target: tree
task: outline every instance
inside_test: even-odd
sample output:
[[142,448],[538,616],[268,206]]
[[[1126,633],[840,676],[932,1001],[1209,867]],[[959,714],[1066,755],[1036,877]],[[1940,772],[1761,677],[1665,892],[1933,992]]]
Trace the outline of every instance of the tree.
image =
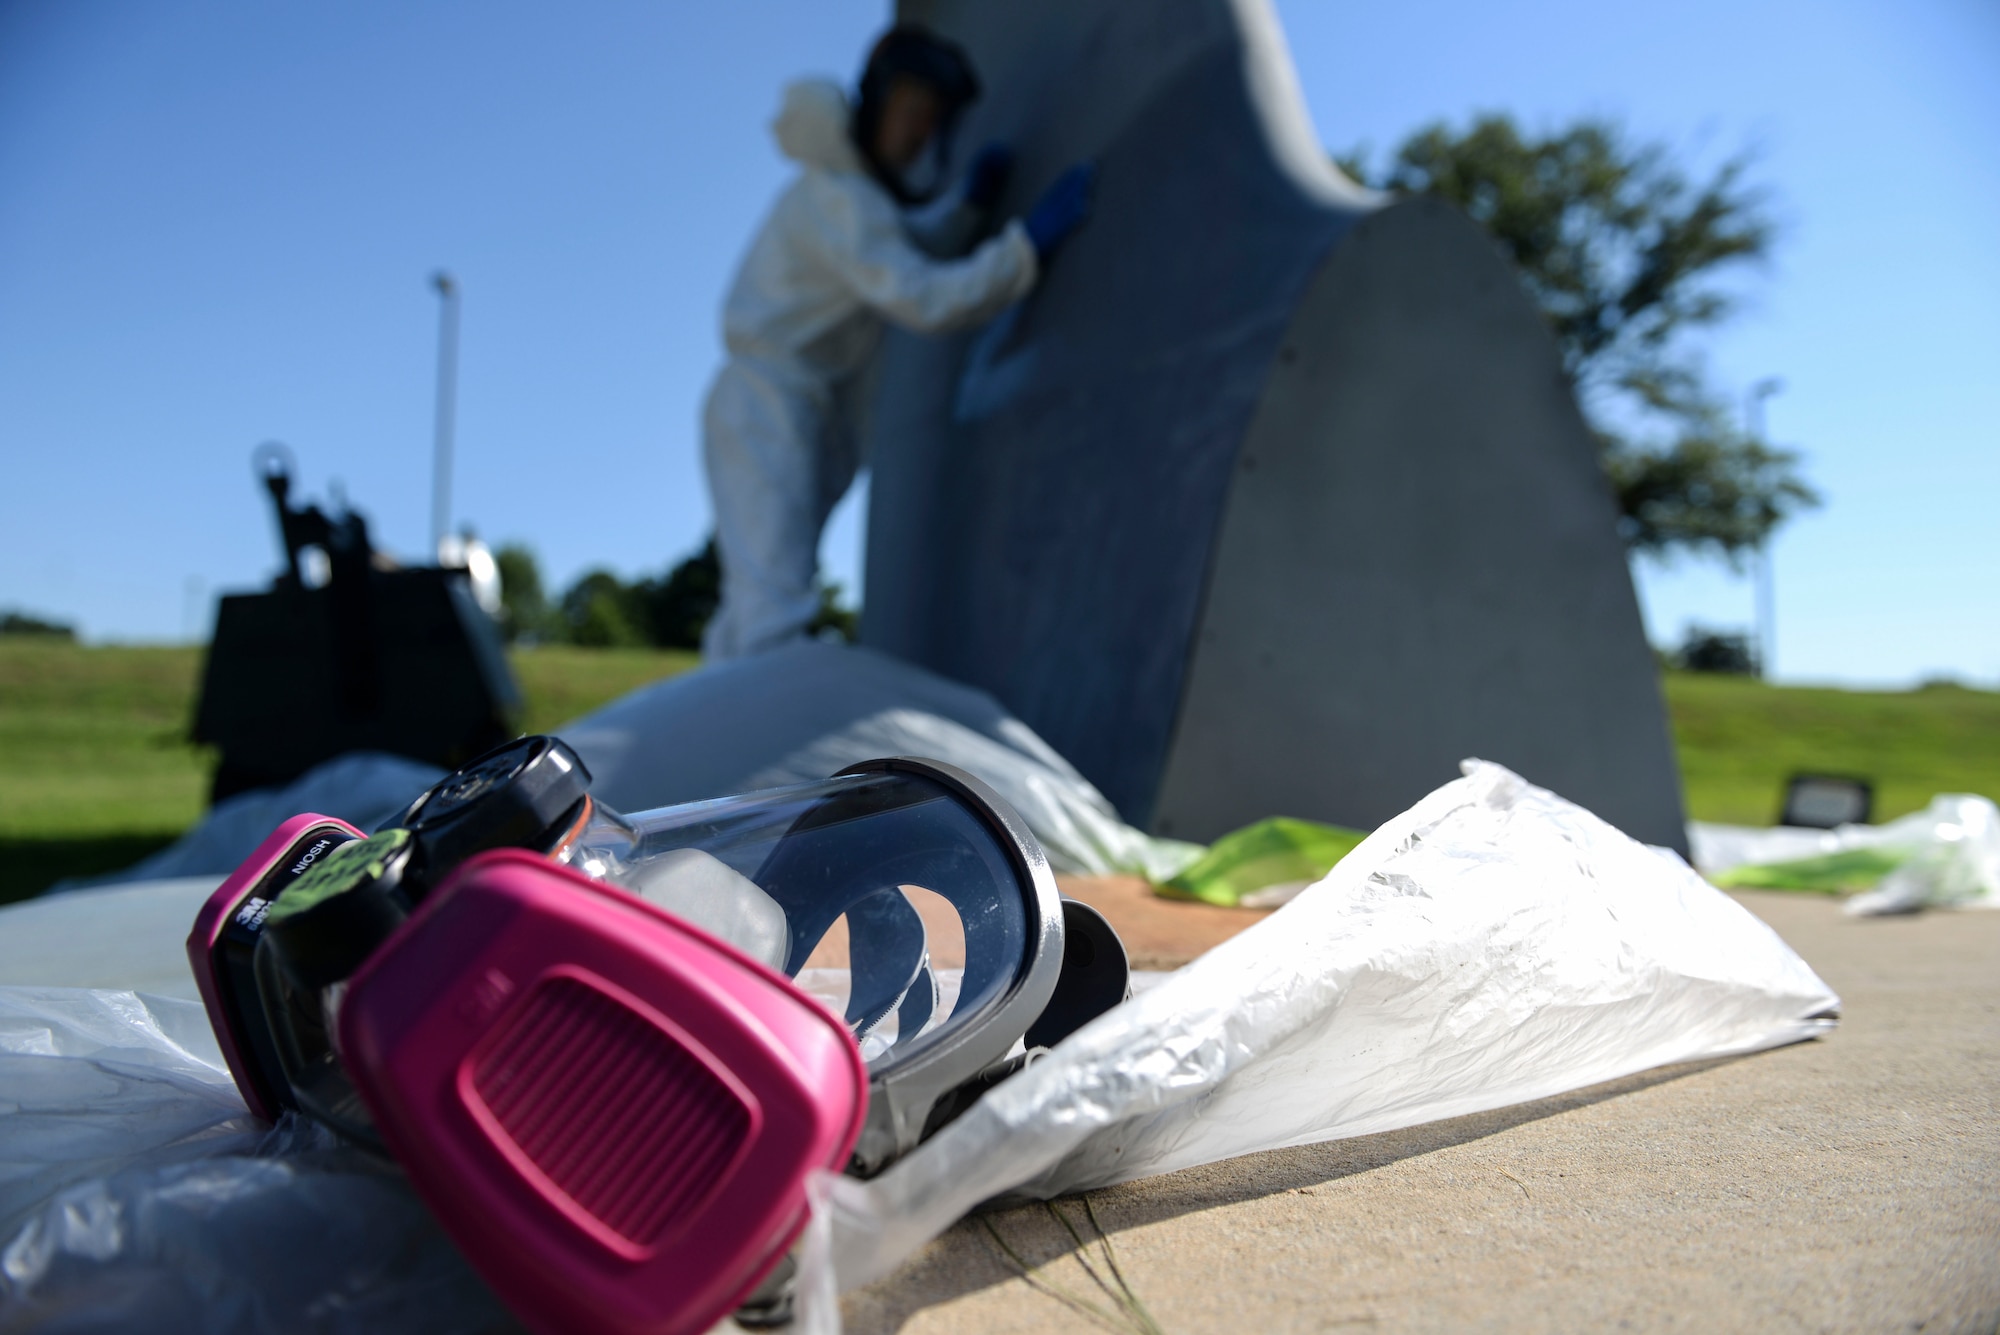
[[844,587],[837,581],[821,581],[818,586],[820,606],[813,620],[807,627],[807,634],[819,638],[835,637],[848,643],[858,643],[860,615],[859,610],[842,602]]
[[76,637],[74,626],[42,618],[23,612],[10,610],[0,614],[0,635],[13,636],[31,636],[55,640],[74,641]]
[[1408,137],[1381,171],[1372,173],[1364,152],[1337,160],[1348,174],[1381,190],[1442,196],[1482,225],[1510,255],[1556,338],[1565,370],[1595,435],[1620,508],[1622,534],[1631,549],[1662,555],[1678,550],[1714,552],[1736,562],[1796,511],[1820,503],[1799,473],[1796,455],[1749,436],[1732,422],[1723,397],[1709,382],[1689,336],[1726,320],[1735,304],[1714,282],[1718,272],[1765,259],[1774,233],[1759,192],[1746,184],[1747,160],[1737,156],[1697,183],[1674,166],[1664,145],[1630,143],[1615,124],[1589,119],[1547,136],[1525,135],[1507,115],[1487,115],[1460,135],[1437,123]]
[[559,613],[568,641],[579,645],[593,647],[633,647],[647,642],[633,614],[632,591],[608,570],[594,569],[578,579],[563,595]]
[[1745,676],[1756,676],[1756,661],[1747,636],[1741,633],[1715,630],[1697,625],[1688,627],[1681,647],[1671,658],[1672,665],[1690,671]]
[[499,548],[495,555],[501,586],[502,611],[499,619],[504,636],[510,642],[550,638],[555,630],[537,559],[532,549],[520,543],[508,543]]
[[650,643],[666,648],[699,649],[703,632],[720,602],[721,566],[714,539],[710,538],[702,550],[675,565],[662,579],[643,578],[631,587],[641,624]]
[[[721,568],[713,538],[698,552],[685,558],[661,576],[645,576],[629,584],[607,568],[591,569],[568,587],[554,609],[548,606],[533,552],[513,543],[496,553],[502,580],[503,624],[510,638],[547,639],[593,647],[649,646],[699,650],[702,634],[720,602]],[[842,602],[839,584],[820,584],[820,608],[807,633],[818,636],[833,635],[854,641],[860,613]]]

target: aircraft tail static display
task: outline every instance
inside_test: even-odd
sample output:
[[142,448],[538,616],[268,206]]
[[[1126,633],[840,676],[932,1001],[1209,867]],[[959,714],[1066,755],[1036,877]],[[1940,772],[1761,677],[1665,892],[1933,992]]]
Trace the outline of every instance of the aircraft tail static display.
[[1031,299],[977,332],[947,340],[892,333],[879,353],[879,390],[868,432],[872,482],[864,642],[992,692],[1078,766],[1136,825],[1197,840],[1275,813],[1371,828],[1450,777],[1468,754],[1503,762],[1650,842],[1684,846],[1678,776],[1609,492],[1545,327],[1498,250],[1468,221],[1434,200],[1393,201],[1355,187],[1332,166],[1310,125],[1275,15],[1254,0],[982,4],[932,0],[899,11],[965,46],[989,90],[962,128],[964,151],[1001,138],[1020,154],[1007,209],[1017,208],[1065,164],[1089,157],[1100,164],[1095,211]]

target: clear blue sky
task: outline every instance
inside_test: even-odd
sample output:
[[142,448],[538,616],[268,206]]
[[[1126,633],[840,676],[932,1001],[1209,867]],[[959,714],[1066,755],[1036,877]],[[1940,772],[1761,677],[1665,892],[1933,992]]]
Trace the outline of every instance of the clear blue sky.
[[[273,535],[247,454],[263,438],[290,442],[311,494],[339,478],[389,549],[415,557],[427,542],[436,306],[427,275],[448,266],[465,289],[456,512],[493,540],[529,540],[557,585],[598,563],[635,575],[690,551],[708,527],[695,441],[698,400],[717,359],[716,306],[744,241],[786,173],[764,131],[782,80],[812,70],[848,76],[885,8],[820,0],[553,7],[520,3],[298,5],[0,0],[0,605],[76,620],[96,639],[174,639],[202,629],[215,590],[256,586],[274,569]],[[1390,146],[1422,122],[1500,108],[1540,127],[1601,113],[1706,162],[1754,146],[1784,229],[1773,264],[1744,283],[1749,309],[1711,343],[1715,372],[1733,391],[1775,374],[1788,386],[1770,405],[1771,434],[1802,449],[1828,507],[1790,527],[1776,546],[1781,676],[1889,684],[1940,672],[2000,679],[2000,6],[1980,0],[1681,4],[1291,3],[1280,5],[1315,121],[1329,147]],[[1746,623],[1749,585],[1715,566],[1638,569],[1653,636],[1673,641],[1685,622]],[[858,505],[849,505],[827,534],[826,565],[853,585],[859,566]]]

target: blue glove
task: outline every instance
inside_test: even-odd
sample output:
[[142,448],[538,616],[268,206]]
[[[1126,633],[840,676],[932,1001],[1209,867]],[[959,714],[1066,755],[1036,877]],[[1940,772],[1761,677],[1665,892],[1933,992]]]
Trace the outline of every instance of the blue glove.
[[984,146],[975,157],[968,168],[963,198],[966,204],[981,211],[989,209],[996,203],[1010,178],[1014,163],[1014,153],[1006,144],[995,142]]
[[1072,166],[1061,174],[1042,194],[1024,220],[1025,229],[1041,263],[1047,264],[1055,249],[1088,217],[1096,169],[1094,164],[1086,162]]

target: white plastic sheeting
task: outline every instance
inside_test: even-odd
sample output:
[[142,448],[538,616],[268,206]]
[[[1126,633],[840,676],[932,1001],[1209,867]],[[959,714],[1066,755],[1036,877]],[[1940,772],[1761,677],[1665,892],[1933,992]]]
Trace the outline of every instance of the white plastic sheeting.
[[1690,841],[1694,862],[1704,875],[1715,876],[1738,866],[1783,863],[1865,849],[1902,855],[1903,863],[1886,874],[1876,888],[1848,899],[1846,912],[1865,915],[1905,912],[1928,907],[2000,908],[2000,811],[1990,799],[1968,794],[1938,794],[1924,810],[1881,825],[1846,825],[1830,830],[1779,827],[1763,829],[1691,822]]
[[1107,799],[1046,742],[987,694],[866,648],[821,642],[807,642],[713,665],[644,687],[559,730],[593,772],[593,792],[621,810],[633,811],[827,777],[848,764],[889,755],[917,755],[962,767],[991,785],[1024,817],[1058,871],[1085,874],[1134,873],[1165,880],[1200,854],[1199,846],[1152,838],[1124,823]]
[[101,887],[45,896],[0,909],[0,984],[128,990],[191,1001],[200,999],[183,945],[198,912],[223,879],[220,874]]
[[355,1335],[515,1330],[514,1322],[448,1242],[399,1171],[308,1124],[288,1121],[273,1129],[250,1117],[225,1071],[200,1004],[113,991],[0,987],[0,1329],[48,1332],[351,1332]]
[[[1380,1131],[1555,1094],[1665,1063],[1755,1050],[1827,1032],[1839,1000],[1772,931],[1669,854],[1639,845],[1588,813],[1496,766],[1469,762],[1466,774],[1386,825],[1292,903],[1072,1036],[883,1176],[866,1183],[826,1176],[806,1252],[804,1330],[837,1327],[835,1291],[887,1273],[915,1248],[989,1197],[1053,1195],[1265,1149]],[[493,1329],[507,1323],[396,1174],[296,1127],[264,1133],[244,1116],[196,1005],[113,992],[0,986],[0,1327],[241,1331]]]
[[304,811],[333,816],[365,830],[392,816],[445,774],[442,769],[406,758],[381,752],[358,751],[344,754],[317,766],[285,786],[244,791],[215,805],[196,825],[167,848],[118,873],[57,886],[58,892],[88,885],[208,875],[226,876],[284,821]]
[[1005,741],[995,740],[950,719],[920,710],[896,708],[879,711],[814,741],[754,777],[745,787],[753,789],[810,781],[866,759],[902,755],[946,761],[986,781],[1024,818],[1058,872],[1094,875],[1133,873],[1156,882],[1168,879],[1202,855],[1202,845],[1149,836],[1122,821],[1106,799],[1023,723],[1008,717],[999,726]]
[[825,1177],[805,1264],[806,1331],[838,1329],[834,1291],[873,1281],[980,1202],[1007,1196],[1048,1197],[1268,1149],[1378,1132],[1553,1095],[1663,1064],[1748,1052],[1816,1036],[1833,1027],[1839,999],[1771,929],[1667,852],[1640,845],[1591,814],[1495,765],[1468,760],[1464,775],[1381,828],[1291,904],[1076,1033],[876,1180]]

